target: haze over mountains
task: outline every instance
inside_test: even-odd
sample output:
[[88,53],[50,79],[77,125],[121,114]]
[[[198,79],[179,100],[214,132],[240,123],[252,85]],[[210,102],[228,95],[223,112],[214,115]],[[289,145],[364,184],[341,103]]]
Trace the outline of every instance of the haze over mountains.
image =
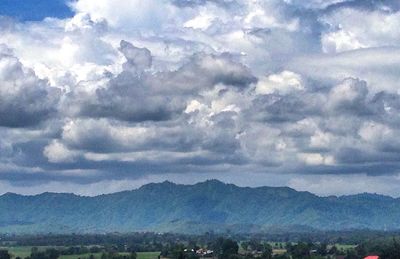
[[135,190],[93,197],[85,197],[69,194],[44,193],[36,196],[24,196],[10,193],[0,196],[0,231],[10,233],[89,233],[146,231],[165,232],[202,233],[207,231],[222,232],[228,231],[241,232],[255,232],[270,231],[277,228],[295,231],[305,231],[313,229],[328,230],[361,229],[397,229],[400,224],[400,199],[374,194],[365,194],[337,197],[320,197],[307,192],[301,192],[285,187],[261,187],[257,188],[241,187],[212,180],[193,185],[179,185],[169,182],[149,184]]

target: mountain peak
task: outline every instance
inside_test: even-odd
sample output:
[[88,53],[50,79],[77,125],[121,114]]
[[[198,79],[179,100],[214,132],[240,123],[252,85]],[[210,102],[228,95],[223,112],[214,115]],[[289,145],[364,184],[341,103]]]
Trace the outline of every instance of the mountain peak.
[[210,179],[205,181],[196,183],[192,185],[190,184],[185,185],[181,184],[177,184],[173,182],[167,180],[162,182],[156,183],[151,183],[143,185],[140,189],[159,188],[172,188],[178,186],[204,186],[221,187],[229,185],[219,180],[215,179]]
[[10,192],[6,192],[8,193],[4,193],[3,195],[0,195],[0,197],[12,197],[21,196],[21,195],[14,193]]
[[342,196],[339,198],[344,199],[351,199],[370,200],[385,200],[389,201],[394,200],[396,199],[390,196],[374,193],[370,193],[364,192],[364,193],[349,195]]
[[170,181],[166,180],[166,181],[155,183],[149,183],[144,185],[139,188],[139,190],[157,189],[159,189],[172,188],[178,185]]
[[215,179],[209,179],[207,180],[206,181],[197,183],[197,185],[201,185],[216,186],[224,186],[229,185],[219,180]]

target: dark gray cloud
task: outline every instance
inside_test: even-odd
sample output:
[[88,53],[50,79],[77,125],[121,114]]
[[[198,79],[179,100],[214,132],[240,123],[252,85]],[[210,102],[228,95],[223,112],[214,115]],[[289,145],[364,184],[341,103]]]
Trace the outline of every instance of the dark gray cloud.
[[248,68],[241,64],[233,61],[227,53],[217,56],[200,53],[192,57],[176,71],[165,71],[154,73],[144,71],[150,68],[152,61],[151,53],[148,49],[136,47],[125,41],[121,41],[120,50],[124,55],[127,61],[123,64],[123,71],[119,74],[111,77],[107,85],[98,89],[94,93],[84,94],[80,92],[70,94],[65,106],[73,107],[74,112],[78,107],[78,114],[85,117],[102,118],[114,118],[126,121],[138,122],[143,121],[160,121],[172,119],[185,109],[188,96],[196,96],[201,90],[208,90],[219,84],[240,88],[246,88],[252,83],[256,82],[256,78],[252,75]]
[[50,87],[48,81],[39,79],[32,70],[23,66],[19,60],[13,54],[11,50],[4,45],[0,45],[0,126],[7,127],[24,127],[36,125],[54,115],[57,109],[58,99],[60,95],[60,91],[56,88]]
[[218,84],[222,84],[240,88],[246,88],[252,83],[256,83],[257,77],[253,76],[249,68],[240,63],[233,61],[231,56],[226,53],[218,56],[214,55],[208,55],[203,53],[199,53],[188,59],[190,60],[177,70],[168,72],[157,73],[153,79],[151,77],[152,85],[157,91],[166,92],[171,91],[185,93],[191,93],[212,88]]
[[144,48],[138,48],[134,46],[130,43],[126,41],[122,40],[120,43],[120,49],[119,47],[120,52],[124,55],[127,61],[123,64],[123,69],[129,71],[134,70],[131,72],[136,73],[141,73],[146,69],[150,68],[152,64],[152,58],[151,53],[148,49]]

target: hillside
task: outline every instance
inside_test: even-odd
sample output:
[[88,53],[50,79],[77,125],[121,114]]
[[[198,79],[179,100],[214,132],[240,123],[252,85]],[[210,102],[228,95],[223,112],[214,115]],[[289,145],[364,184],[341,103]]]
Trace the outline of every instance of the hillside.
[[144,231],[198,233],[209,231],[221,231],[252,232],[269,231],[275,229],[292,229],[306,231],[310,229],[332,230],[369,228],[374,229],[397,229],[400,224],[400,200],[385,196],[370,194],[365,194],[337,197],[319,197],[307,192],[300,192],[284,187],[275,187],[243,188],[213,180],[193,185],[179,185],[168,182],[146,185],[136,190],[92,197],[83,197],[70,194],[45,193],[34,196],[24,196],[10,193],[0,196],[0,233],[55,233],[88,232],[92,233]]

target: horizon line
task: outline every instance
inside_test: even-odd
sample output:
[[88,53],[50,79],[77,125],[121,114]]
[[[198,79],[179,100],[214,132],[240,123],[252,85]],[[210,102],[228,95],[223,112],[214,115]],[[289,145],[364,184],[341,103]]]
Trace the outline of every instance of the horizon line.
[[32,194],[26,194],[11,192],[0,193],[0,198],[7,195],[16,195],[24,197],[33,197],[43,195],[45,194],[72,195],[79,197],[93,198],[107,195],[120,194],[118,193],[131,192],[136,191],[146,186],[153,185],[159,185],[168,183],[177,186],[193,186],[210,182],[217,182],[226,185],[232,185],[238,188],[244,188],[257,189],[264,188],[279,189],[286,188],[294,191],[298,193],[308,193],[321,198],[325,198],[334,197],[332,198],[348,197],[366,194],[369,195],[375,195],[395,199],[399,199],[400,197],[396,197],[391,195],[383,194],[375,192],[363,192],[351,194],[337,195],[320,195],[309,191],[305,191],[298,190],[292,187],[286,186],[270,186],[266,185],[258,186],[241,186],[234,183],[225,182],[221,180],[213,178],[195,182],[191,184],[185,183],[180,183],[173,181],[169,180],[149,182],[141,185],[135,188],[124,190],[112,192],[104,193],[93,195],[84,195],[72,192],[59,192],[45,191],[40,193]]

